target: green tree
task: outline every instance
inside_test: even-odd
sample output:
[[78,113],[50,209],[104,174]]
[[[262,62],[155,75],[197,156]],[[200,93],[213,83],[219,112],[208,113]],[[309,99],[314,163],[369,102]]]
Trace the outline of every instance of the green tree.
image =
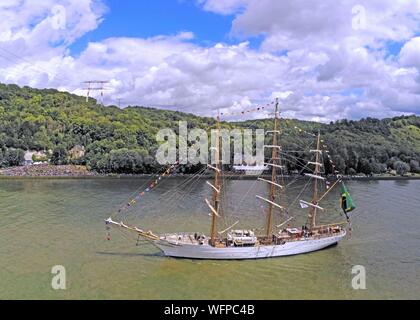
[[398,174],[402,176],[406,174],[410,169],[410,167],[407,163],[400,161],[396,161],[393,166],[397,173]]
[[59,146],[55,148],[54,147],[51,158],[50,160],[52,164],[59,165],[63,165],[68,163],[68,152],[66,148],[62,146]]
[[410,171],[415,173],[419,173],[420,171],[420,169],[419,162],[415,160],[411,160],[410,163]]
[[372,167],[368,159],[364,158],[363,158],[359,160],[358,168],[358,172],[360,172],[368,175],[372,173]]
[[348,175],[351,175],[352,176],[357,174],[356,170],[353,168],[349,168],[348,171]]
[[[178,120],[187,121],[189,129],[198,128],[209,130],[215,128],[215,119],[200,117],[185,113],[134,106],[123,109],[113,106],[102,106],[92,99],[87,104],[83,97],[50,89],[41,90],[28,87],[0,84],[0,148],[3,154],[2,167],[10,164],[5,158],[8,150],[18,149],[27,150],[37,150],[52,149],[56,150],[54,163],[67,163],[67,150],[76,145],[83,145],[86,150],[85,157],[74,163],[86,164],[91,169],[103,172],[124,172],[128,173],[153,172],[161,168],[153,159],[158,146],[155,138],[157,132],[162,128],[178,129]],[[327,124],[306,121],[282,119],[281,124],[282,133],[280,139],[283,150],[291,157],[283,159],[288,170],[299,169],[311,159],[313,155],[307,152],[307,148],[314,147],[315,139],[310,133],[315,134],[320,131],[338,171],[342,173],[353,172],[352,168],[359,172],[383,172],[385,167],[394,169],[394,163],[398,161],[409,163],[412,171],[416,171],[417,165],[414,161],[420,162],[420,116],[401,116],[381,120],[369,118],[357,121],[342,120]],[[222,122],[222,128],[257,129],[272,130],[273,120],[271,119],[237,122]],[[183,171],[188,173],[198,169],[196,166],[183,166]],[[326,158],[324,169],[329,173],[334,170]],[[266,144],[270,144],[271,135],[267,135]],[[269,157],[270,150],[266,147],[266,156]]]
[[143,164],[143,158],[139,151],[135,150],[129,150],[125,147],[124,149],[112,150],[109,155],[109,166],[113,172],[122,173],[138,173],[142,172]]
[[24,151],[20,149],[8,149],[5,153],[3,158],[3,162],[5,165],[6,166],[18,166],[22,164],[24,160]]

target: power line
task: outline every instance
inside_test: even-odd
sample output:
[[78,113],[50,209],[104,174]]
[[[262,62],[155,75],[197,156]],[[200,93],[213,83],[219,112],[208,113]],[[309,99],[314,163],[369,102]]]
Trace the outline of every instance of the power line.
[[123,99],[121,98],[117,98],[118,103],[118,107],[121,108],[121,101],[123,101]]
[[109,83],[109,81],[103,80],[91,80],[87,81],[82,82],[87,85],[87,88],[84,88],[82,89],[87,91],[86,100],[87,103],[89,100],[89,96],[92,91],[100,91],[101,97],[101,102],[103,105],[103,96],[104,90],[109,90],[109,88],[106,88],[105,85]]
[[69,78],[63,78],[56,73],[51,72],[51,70],[48,70],[35,65],[30,61],[25,58],[18,55],[0,46],[0,50],[10,56],[0,55],[0,56],[9,61],[13,63],[15,63],[19,60],[28,64],[27,68],[30,68],[41,73],[46,73],[63,82],[68,82]]

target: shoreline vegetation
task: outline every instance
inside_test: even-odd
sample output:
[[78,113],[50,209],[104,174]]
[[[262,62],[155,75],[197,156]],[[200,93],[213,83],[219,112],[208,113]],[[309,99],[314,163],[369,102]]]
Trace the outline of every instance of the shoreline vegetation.
[[[153,174],[162,168],[156,159],[156,154],[163,141],[156,136],[160,130],[165,129],[192,145],[195,141],[189,141],[188,134],[189,130],[200,129],[210,134],[217,127],[215,119],[181,112],[136,106],[129,106],[123,109],[111,105],[104,106],[91,99],[87,102],[84,97],[49,89],[42,90],[14,85],[0,84],[0,170],[5,169],[6,174],[17,176],[90,176],[103,175],[108,176]],[[327,123],[282,118],[280,122],[282,151],[289,157],[285,162],[287,172],[299,172],[302,168],[302,164],[310,161],[311,153],[303,151],[315,144],[315,135],[319,132],[322,138],[322,147],[329,156],[324,158],[322,163],[326,174],[340,173],[346,176],[364,175],[369,176],[420,174],[420,117],[415,115],[407,115],[390,118],[378,119],[370,118],[355,120],[343,120]],[[266,132],[272,130],[273,120],[264,116],[263,119],[247,120],[239,118],[234,121],[223,120],[220,125],[226,132],[261,129]],[[16,166],[46,163],[57,165],[80,165],[75,173],[68,167],[57,173],[58,168],[37,172],[28,172]],[[186,174],[196,174],[200,168],[192,164],[185,164],[177,171]],[[266,159],[270,158],[270,151],[267,147],[263,155]],[[268,134],[264,144],[271,145],[271,139]],[[187,125],[187,137],[182,127],[182,123]],[[84,165],[90,172],[84,172]]]
[[[79,165],[61,165],[39,164],[41,165],[19,166],[13,167],[0,170],[0,179],[23,179],[27,178],[34,179],[53,179],[57,178],[62,179],[78,179],[101,178],[114,178],[118,179],[131,178],[151,178],[157,174],[131,174],[101,173],[90,171],[85,166]],[[407,174],[403,176],[388,174],[379,174],[375,175],[344,175],[341,177],[345,180],[413,180],[420,179],[420,174]],[[224,177],[239,180],[254,180],[257,175],[249,175],[232,172],[225,172]],[[166,177],[169,178],[178,178],[187,177],[193,175],[188,173],[179,173]],[[214,177],[210,174],[200,176],[203,179],[208,179]],[[295,174],[283,176],[287,179],[296,178]],[[302,180],[306,178],[301,175]],[[263,175],[269,177],[269,174],[267,174]]]

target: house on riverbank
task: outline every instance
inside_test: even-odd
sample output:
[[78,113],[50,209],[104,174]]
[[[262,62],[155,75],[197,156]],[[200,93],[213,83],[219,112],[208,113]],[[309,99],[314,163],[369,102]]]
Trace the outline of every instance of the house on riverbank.
[[76,160],[82,158],[85,154],[85,147],[80,145],[77,145],[70,149],[69,152],[70,157],[72,160]]
[[41,162],[40,163],[48,161],[48,157],[46,153],[42,151],[29,150],[25,152],[24,157],[24,164],[25,166],[30,165],[32,165],[37,162]]
[[24,165],[31,165],[33,164],[33,160],[32,157],[34,153],[34,152],[27,151],[26,153],[25,151],[24,158]]

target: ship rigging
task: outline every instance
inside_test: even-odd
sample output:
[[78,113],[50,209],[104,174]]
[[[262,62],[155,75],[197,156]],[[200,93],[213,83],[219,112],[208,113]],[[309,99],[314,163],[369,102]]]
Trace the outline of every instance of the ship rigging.
[[[321,133],[315,134],[316,142],[315,149],[309,149],[314,158],[305,164],[305,177],[312,185],[312,196],[310,200],[299,199],[299,203],[302,210],[307,210],[307,223],[301,227],[291,226],[295,218],[290,216],[286,202],[280,195],[284,193],[290,184],[286,185],[279,174],[284,168],[281,156],[283,152],[279,141],[281,133],[279,127],[279,103],[276,99],[274,114],[274,123],[272,131],[267,132],[271,137],[271,144],[267,144],[263,147],[271,150],[270,159],[265,163],[271,170],[270,178],[259,176],[256,180],[268,185],[268,195],[255,194],[256,199],[267,205],[264,230],[260,235],[258,228],[250,229],[237,229],[238,221],[223,230],[218,231],[219,221],[222,217],[223,187],[223,168],[220,157],[220,139],[217,133],[217,147],[214,148],[216,163],[207,165],[207,169],[213,171],[214,178],[212,182],[206,181],[212,193],[211,199],[204,198],[204,201],[210,211],[211,221],[209,234],[197,233],[188,233],[156,234],[133,225],[127,224],[122,221],[118,222],[111,216],[105,221],[108,228],[112,226],[135,233],[138,237],[146,240],[161,250],[166,256],[197,259],[253,259],[294,255],[316,251],[336,244],[346,236],[347,231],[345,226],[349,224],[348,212],[352,211],[355,207],[350,195],[343,183],[342,188],[340,202],[346,217],[346,221],[324,224],[318,224],[317,217],[319,212],[327,211],[320,202],[342,181],[336,177],[334,182],[322,195],[320,185],[328,179],[322,175],[323,162],[322,157],[324,151],[321,147]],[[176,165],[171,165],[150,187],[155,187]],[[278,210],[285,219],[278,225],[274,225],[273,215]],[[217,117],[217,132],[221,129],[220,113]]]

